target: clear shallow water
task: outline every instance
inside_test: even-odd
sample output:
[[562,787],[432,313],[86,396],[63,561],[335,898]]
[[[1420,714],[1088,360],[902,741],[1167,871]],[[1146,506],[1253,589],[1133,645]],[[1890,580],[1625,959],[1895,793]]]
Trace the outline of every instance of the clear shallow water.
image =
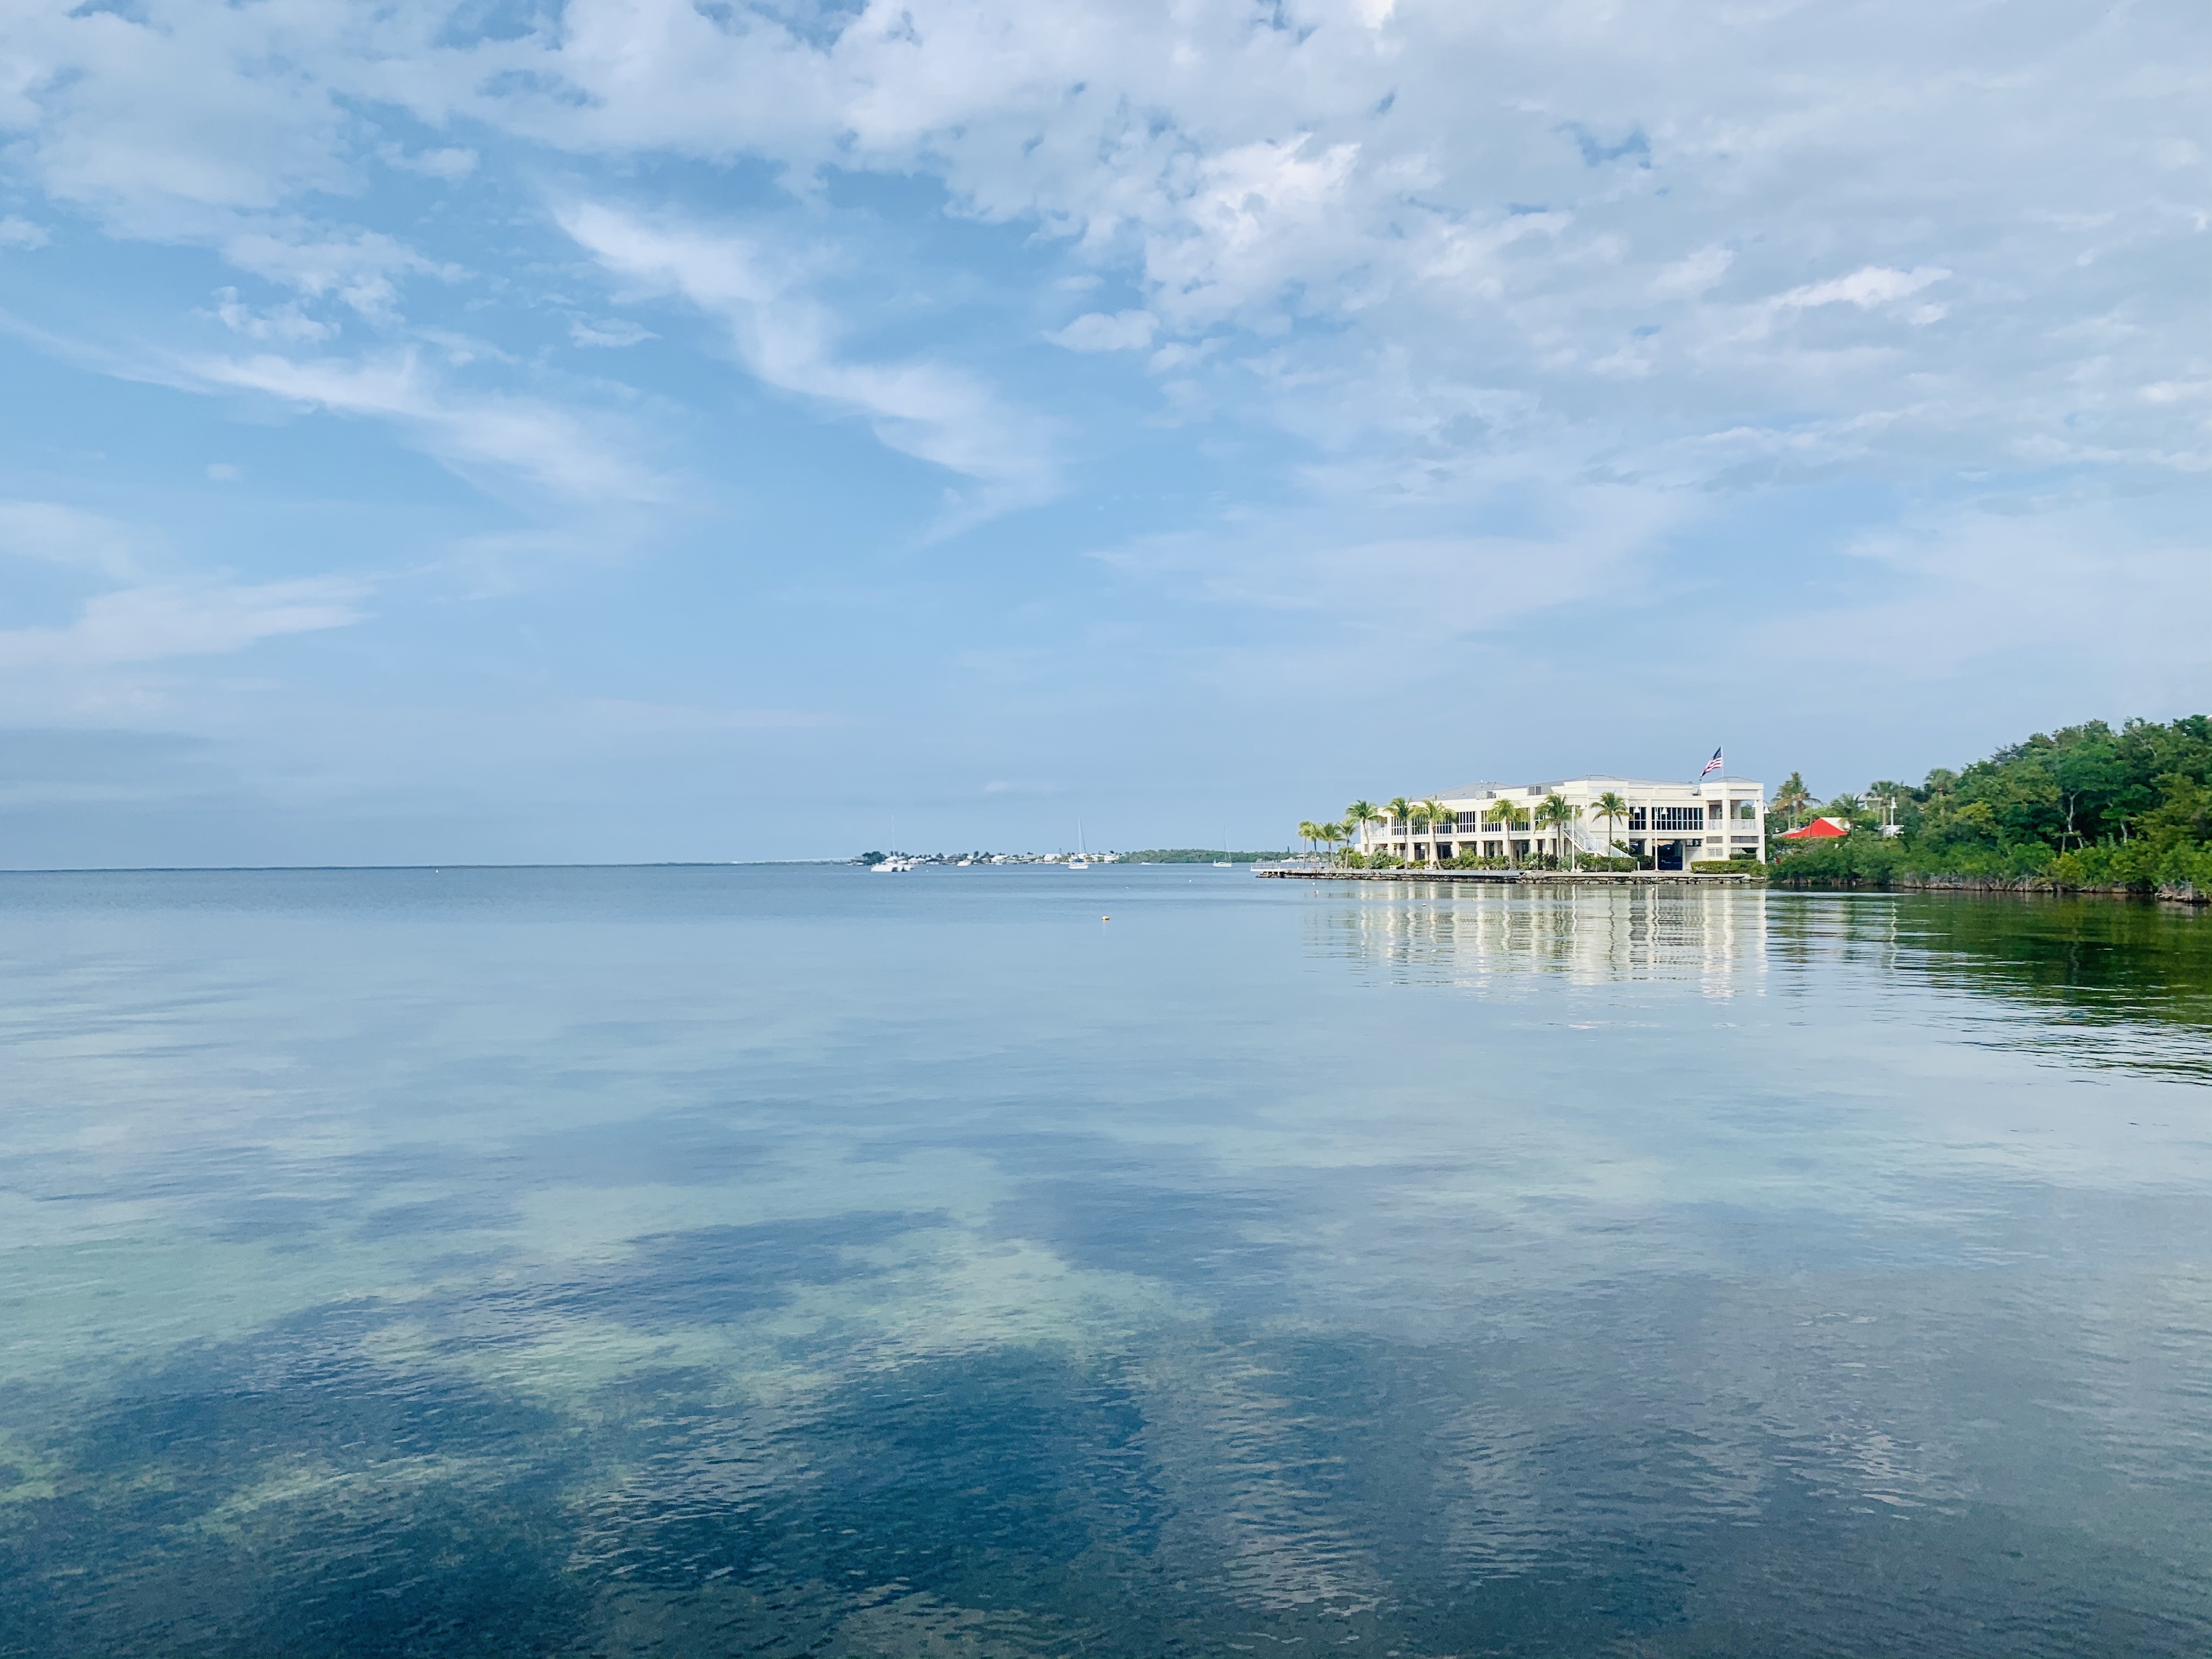
[[732,869],[0,876],[0,1654],[1158,1656],[1339,1650],[1387,1655],[2203,1654],[2212,1639],[2212,919],[2129,906],[1701,892],[1533,894],[1255,882],[1240,871]]

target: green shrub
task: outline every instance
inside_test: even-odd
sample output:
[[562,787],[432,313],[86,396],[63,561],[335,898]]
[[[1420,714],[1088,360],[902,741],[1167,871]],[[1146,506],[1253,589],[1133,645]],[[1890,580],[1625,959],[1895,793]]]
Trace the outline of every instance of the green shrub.
[[1844,839],[1781,849],[1769,867],[1770,879],[1785,884],[1842,886],[1884,885],[1901,872],[1905,852],[1899,840],[1854,836]]
[[2136,840],[2125,844],[2085,847],[2063,854],[2051,861],[2046,873],[2054,885],[2073,887],[2122,887],[2147,894],[2162,887],[2189,885],[2202,889],[2212,886],[2212,848]]
[[1693,874],[1765,874],[1765,867],[1753,859],[1731,859],[1718,860],[1694,860],[1689,867]]

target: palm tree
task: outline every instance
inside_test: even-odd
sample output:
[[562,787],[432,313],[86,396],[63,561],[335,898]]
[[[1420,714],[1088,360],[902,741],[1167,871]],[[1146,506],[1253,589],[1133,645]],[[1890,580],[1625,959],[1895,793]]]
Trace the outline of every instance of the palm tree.
[[1565,827],[1580,814],[1580,810],[1556,791],[1540,802],[1534,815],[1534,821],[1540,827],[1548,826],[1553,830],[1554,844],[1553,855],[1556,860],[1561,858]]
[[1297,833],[1301,839],[1308,842],[1310,853],[1321,836],[1320,826],[1312,821],[1300,821]]
[[1407,817],[1409,830],[1409,852],[1413,854],[1416,861],[1419,861],[1419,840],[1423,832],[1431,821],[1431,814],[1430,804],[1425,800],[1416,800],[1409,804]]
[[1782,813],[1790,819],[1792,829],[1797,827],[1796,817],[1811,802],[1811,796],[1798,772],[1793,771],[1776,792],[1771,802],[1771,810]]
[[1431,826],[1431,858],[1440,862],[1440,850],[1437,837],[1437,827],[1450,822],[1454,816],[1437,798],[1427,798],[1418,804],[1418,808],[1425,813]]
[[1590,812],[1593,817],[1608,823],[1607,844],[1609,848],[1617,848],[1619,844],[1613,838],[1610,826],[1616,824],[1629,815],[1631,809],[1625,799],[1617,792],[1608,790],[1601,794],[1591,805]]
[[1346,810],[1345,821],[1349,838],[1356,842],[1360,838],[1366,826],[1378,820],[1382,815],[1374,805],[1362,799],[1353,801]]
[[1520,801],[1506,801],[1503,816],[1506,823],[1506,863],[1516,863],[1513,859],[1513,832],[1528,828],[1528,807],[1524,807]]
[[1512,847],[1511,833],[1514,829],[1526,824],[1529,819],[1526,810],[1503,796],[1495,796],[1489,813],[1505,831],[1505,842],[1509,866],[1516,865]]
[[[1347,838],[1346,825],[1334,822],[1326,822],[1318,826],[1319,836],[1324,846],[1333,848]],[[1332,851],[1331,861],[1335,862],[1335,855]]]
[[1410,830],[1413,811],[1412,804],[1404,797],[1395,797],[1385,804],[1382,810],[1388,816],[1389,822],[1385,833],[1396,834],[1395,825],[1404,825]]

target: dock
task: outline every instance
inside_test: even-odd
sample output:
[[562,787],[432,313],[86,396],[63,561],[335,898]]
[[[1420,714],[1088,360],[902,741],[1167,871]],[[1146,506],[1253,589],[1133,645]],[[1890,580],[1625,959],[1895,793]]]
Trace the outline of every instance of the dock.
[[1440,867],[1376,870],[1285,864],[1253,866],[1254,877],[1266,878],[1522,885],[1747,885],[1763,884],[1767,866],[1759,865],[1756,874],[1640,871],[1632,872],[1584,872],[1455,869]]

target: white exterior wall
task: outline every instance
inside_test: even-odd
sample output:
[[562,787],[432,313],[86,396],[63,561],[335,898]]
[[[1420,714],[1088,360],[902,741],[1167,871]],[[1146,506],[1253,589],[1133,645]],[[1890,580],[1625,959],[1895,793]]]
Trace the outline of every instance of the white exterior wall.
[[[1433,798],[1456,815],[1453,824],[1414,826],[1385,821],[1364,825],[1358,847],[1363,853],[1385,851],[1414,863],[1447,859],[1462,852],[1521,858],[1553,850],[1555,834],[1583,854],[1610,853],[1613,841],[1643,844],[1643,855],[1649,862],[1656,842],[1682,842],[1680,864],[1732,857],[1739,848],[1764,861],[1766,805],[1764,786],[1756,781],[1715,775],[1694,785],[1596,776],[1522,786],[1492,785],[1437,793]],[[1530,823],[1508,830],[1504,825],[1485,827],[1480,821],[1508,803],[1533,816],[1541,799],[1556,792],[1581,810],[1581,817],[1562,832]],[[1593,817],[1595,801],[1610,790],[1643,816],[1609,823]],[[1694,828],[1685,823],[1698,814]]]

